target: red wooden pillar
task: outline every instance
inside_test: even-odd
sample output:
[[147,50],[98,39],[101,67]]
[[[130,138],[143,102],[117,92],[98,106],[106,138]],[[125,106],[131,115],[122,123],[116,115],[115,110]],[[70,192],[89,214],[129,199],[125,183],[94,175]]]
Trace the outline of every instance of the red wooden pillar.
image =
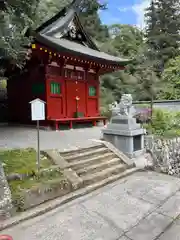
[[60,67],[60,76],[62,77],[64,86],[64,94],[63,98],[64,104],[64,116],[67,117],[67,103],[68,105],[67,98],[67,86],[65,74],[65,66],[67,62],[67,60],[62,58],[57,58],[57,62]]
[[99,116],[100,114],[99,110],[99,106],[100,92],[100,85],[99,76],[100,68],[98,68],[96,72],[96,76],[97,80],[96,78],[97,84],[97,110]]
[[85,83],[86,87],[85,86],[86,92],[86,104],[85,102],[86,106],[86,117],[88,117],[88,73],[89,67],[85,67],[84,70],[85,70],[84,75],[85,79]]

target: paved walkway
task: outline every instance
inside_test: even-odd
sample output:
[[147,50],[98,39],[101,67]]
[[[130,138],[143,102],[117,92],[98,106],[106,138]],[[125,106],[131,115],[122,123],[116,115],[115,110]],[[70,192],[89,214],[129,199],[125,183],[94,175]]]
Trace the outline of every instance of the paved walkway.
[[130,239],[135,240],[175,240],[180,239],[180,221],[178,217],[180,213],[180,179],[175,178],[165,175],[158,174],[153,172],[138,172],[130,176],[98,190],[84,197],[75,200],[70,203],[56,209],[41,216],[15,226],[11,229],[1,232],[4,234],[9,234],[13,236],[14,240],[100,240],[126,240]]
[[[59,132],[54,131],[50,131],[40,130],[40,146],[41,150],[50,149],[54,149],[54,148],[62,150],[68,150],[81,147],[88,147],[94,144],[90,139],[100,139],[102,127],[93,127],[89,128],[77,129],[72,130],[58,131]],[[16,148],[24,148],[31,147],[36,148],[37,142],[37,133],[36,129],[24,127],[10,127],[0,126],[0,149],[9,148],[7,149]]]

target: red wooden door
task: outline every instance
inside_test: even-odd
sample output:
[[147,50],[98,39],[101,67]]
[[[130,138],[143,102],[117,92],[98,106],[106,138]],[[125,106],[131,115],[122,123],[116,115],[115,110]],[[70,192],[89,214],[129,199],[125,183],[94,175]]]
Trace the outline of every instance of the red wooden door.
[[59,119],[65,117],[65,96],[64,81],[63,79],[55,77],[50,77],[47,81],[47,118],[50,119]]
[[99,85],[98,81],[88,81],[87,88],[87,96],[88,100],[87,101],[87,115],[90,117],[95,117],[99,115]]
[[[75,116],[75,113],[78,109],[78,112],[81,112],[85,117],[86,115],[86,84],[84,81],[72,80],[66,80],[66,94],[67,102],[66,106],[67,110],[67,117],[71,117],[71,118]],[[77,100],[78,99],[80,100]]]

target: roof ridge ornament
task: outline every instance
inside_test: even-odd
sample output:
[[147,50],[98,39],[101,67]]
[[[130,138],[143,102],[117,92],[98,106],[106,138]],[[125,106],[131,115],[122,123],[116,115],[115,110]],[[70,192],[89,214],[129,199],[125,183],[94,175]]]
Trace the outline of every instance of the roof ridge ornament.
[[77,30],[75,25],[73,21],[71,21],[68,27],[69,27],[69,34],[71,38],[75,39],[77,34]]

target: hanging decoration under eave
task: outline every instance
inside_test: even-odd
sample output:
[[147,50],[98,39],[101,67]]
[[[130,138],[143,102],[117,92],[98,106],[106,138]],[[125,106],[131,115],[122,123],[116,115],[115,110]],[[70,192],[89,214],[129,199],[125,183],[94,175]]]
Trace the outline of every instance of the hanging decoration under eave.
[[60,57],[58,58],[62,57],[65,60],[69,60],[74,61],[79,63],[83,63],[91,65],[98,67],[109,69],[115,69],[113,70],[118,69],[116,70],[121,69],[122,69],[122,66],[112,66],[100,64],[93,62],[85,60],[81,60],[76,58],[70,57],[56,53],[56,52],[49,51],[48,49],[41,47],[37,46],[36,44],[32,44],[31,47],[33,49],[39,50],[44,52],[48,54],[49,54],[50,59],[52,59],[53,55],[55,57]]

